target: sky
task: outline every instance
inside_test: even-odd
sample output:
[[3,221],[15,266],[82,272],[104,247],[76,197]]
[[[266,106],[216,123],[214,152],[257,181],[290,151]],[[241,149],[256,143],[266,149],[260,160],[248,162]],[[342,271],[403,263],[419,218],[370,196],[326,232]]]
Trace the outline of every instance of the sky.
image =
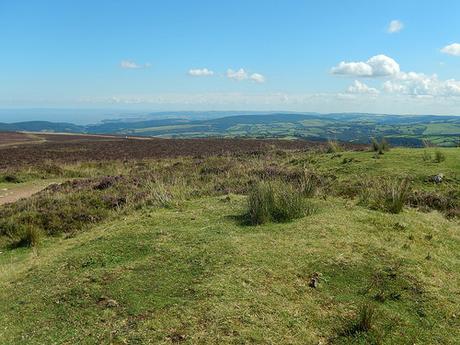
[[153,110],[284,110],[306,112],[361,112],[407,114],[447,114],[460,115],[460,1],[432,0],[378,1],[340,0],[304,1],[298,0],[170,0],[166,1],[116,0],[57,0],[0,0],[0,108],[44,108]]

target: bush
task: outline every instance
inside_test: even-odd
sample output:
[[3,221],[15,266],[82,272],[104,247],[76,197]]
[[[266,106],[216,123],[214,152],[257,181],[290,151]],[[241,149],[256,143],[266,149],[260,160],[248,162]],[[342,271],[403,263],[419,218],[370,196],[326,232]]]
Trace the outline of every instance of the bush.
[[37,227],[33,225],[29,225],[24,227],[19,240],[16,244],[15,246],[18,247],[36,247],[40,244],[42,236],[42,234],[41,230]]
[[377,139],[373,138],[371,140],[371,145],[372,151],[373,151],[379,154],[384,154],[384,152],[386,152],[390,150],[390,147],[388,141],[384,138],[383,137],[380,141],[380,143]]
[[7,175],[0,176],[0,182],[13,183],[21,183],[22,181],[19,177],[13,174],[5,174]]
[[410,191],[410,182],[406,179],[401,180],[403,181],[393,183],[389,188],[384,189],[384,198],[386,210],[391,213],[399,213],[402,211],[405,204],[408,198]]
[[424,149],[423,155],[422,157],[423,161],[427,162],[431,161],[431,154],[429,153],[425,150]]
[[374,322],[375,318],[375,307],[371,304],[364,304],[359,308],[358,313],[355,320],[352,321],[344,331],[342,335],[349,336],[353,336],[359,333],[366,333],[370,331],[373,327]]
[[275,202],[273,189],[270,183],[266,182],[258,182],[250,191],[248,198],[248,208],[247,215],[250,223],[254,225],[262,224],[271,221],[271,213],[274,207]]
[[305,170],[303,174],[299,179],[298,184],[299,190],[302,194],[303,196],[307,197],[311,197],[315,195],[318,189],[318,177],[306,171]]
[[273,220],[277,222],[285,222],[290,221],[294,219],[299,218],[304,214],[304,209],[305,205],[304,200],[300,192],[296,191],[291,185],[280,184],[279,186],[275,186],[275,196],[274,200],[275,202],[273,206],[272,215]]
[[303,216],[307,210],[311,213],[311,208],[307,208],[305,201],[301,192],[295,189],[292,185],[277,181],[266,182],[262,181],[254,185],[249,194],[248,199],[248,209],[246,214],[250,224],[255,225],[261,224],[272,221],[277,222],[286,222]]
[[446,157],[444,153],[439,150],[436,150],[435,153],[434,161],[437,163],[441,163],[441,162],[445,161]]
[[334,153],[341,152],[342,150],[342,148],[340,144],[336,141],[329,140],[328,143],[327,149],[327,153]]
[[360,195],[360,203],[368,206],[372,209],[376,209],[395,214],[400,213],[408,200],[410,193],[410,183],[408,179],[401,179],[403,180],[389,181],[385,181],[369,185],[367,188],[363,188]]

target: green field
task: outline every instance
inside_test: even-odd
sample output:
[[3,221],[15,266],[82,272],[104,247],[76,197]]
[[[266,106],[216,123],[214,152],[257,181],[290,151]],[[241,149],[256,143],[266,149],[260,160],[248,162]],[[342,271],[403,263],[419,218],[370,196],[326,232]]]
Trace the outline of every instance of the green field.
[[[95,163],[86,162],[60,166],[41,178],[73,181],[43,191],[30,198],[0,208],[0,344],[401,344],[457,344],[460,336],[460,148],[392,149],[380,155],[370,151],[346,152],[336,147],[327,151],[271,151],[261,154],[224,155],[206,158],[184,158],[125,162]],[[311,211],[285,221],[250,225],[245,220],[249,195],[259,181],[281,184],[295,191],[305,190],[301,203]],[[391,212],[383,207],[382,193],[400,193],[401,181],[406,181],[409,187],[401,212]],[[41,240],[31,247],[22,245],[26,222],[41,233]],[[0,173],[20,176],[23,181],[34,181],[37,175],[34,166]],[[442,183],[433,183],[432,175],[444,174]]]

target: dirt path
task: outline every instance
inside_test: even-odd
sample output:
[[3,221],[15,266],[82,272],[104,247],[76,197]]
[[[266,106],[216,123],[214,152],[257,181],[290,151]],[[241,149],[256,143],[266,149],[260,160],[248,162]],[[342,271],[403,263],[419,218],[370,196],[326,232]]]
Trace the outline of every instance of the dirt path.
[[0,186],[0,205],[2,205],[15,202],[23,198],[27,198],[49,186],[51,184],[56,182],[54,181],[38,181],[40,182],[35,182],[23,184],[15,185]]

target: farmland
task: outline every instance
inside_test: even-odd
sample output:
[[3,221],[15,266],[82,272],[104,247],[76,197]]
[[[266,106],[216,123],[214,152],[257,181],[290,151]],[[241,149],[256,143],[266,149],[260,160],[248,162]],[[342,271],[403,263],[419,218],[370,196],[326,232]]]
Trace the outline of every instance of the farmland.
[[[123,137],[40,134],[40,143],[0,147],[0,189],[12,191],[37,187],[35,194],[0,206],[0,337],[2,344],[178,344],[456,344],[460,334],[460,303],[458,291],[460,272],[460,149],[428,147],[423,149],[393,148],[374,151],[368,146],[304,141],[236,139],[127,139]],[[251,217],[254,200],[274,204],[268,216]],[[272,198],[263,199],[265,194],[273,192]],[[439,183],[432,178],[443,175]]]
[[207,138],[211,137],[228,138],[259,138],[300,139],[312,141],[318,141],[337,140],[342,142],[368,144],[371,137],[386,137],[391,144],[397,146],[422,147],[427,144],[450,147],[458,146],[460,142],[460,116],[434,116],[426,115],[422,116],[371,114],[357,114],[349,113],[329,114],[276,113],[223,116],[227,113],[215,113],[207,119],[196,119],[196,114],[190,115],[186,113],[179,112],[170,114],[152,114],[143,120],[116,120],[82,126],[77,126],[72,124],[44,122],[30,122],[11,124],[0,124],[0,130],[61,132],[155,137],[160,138]]

